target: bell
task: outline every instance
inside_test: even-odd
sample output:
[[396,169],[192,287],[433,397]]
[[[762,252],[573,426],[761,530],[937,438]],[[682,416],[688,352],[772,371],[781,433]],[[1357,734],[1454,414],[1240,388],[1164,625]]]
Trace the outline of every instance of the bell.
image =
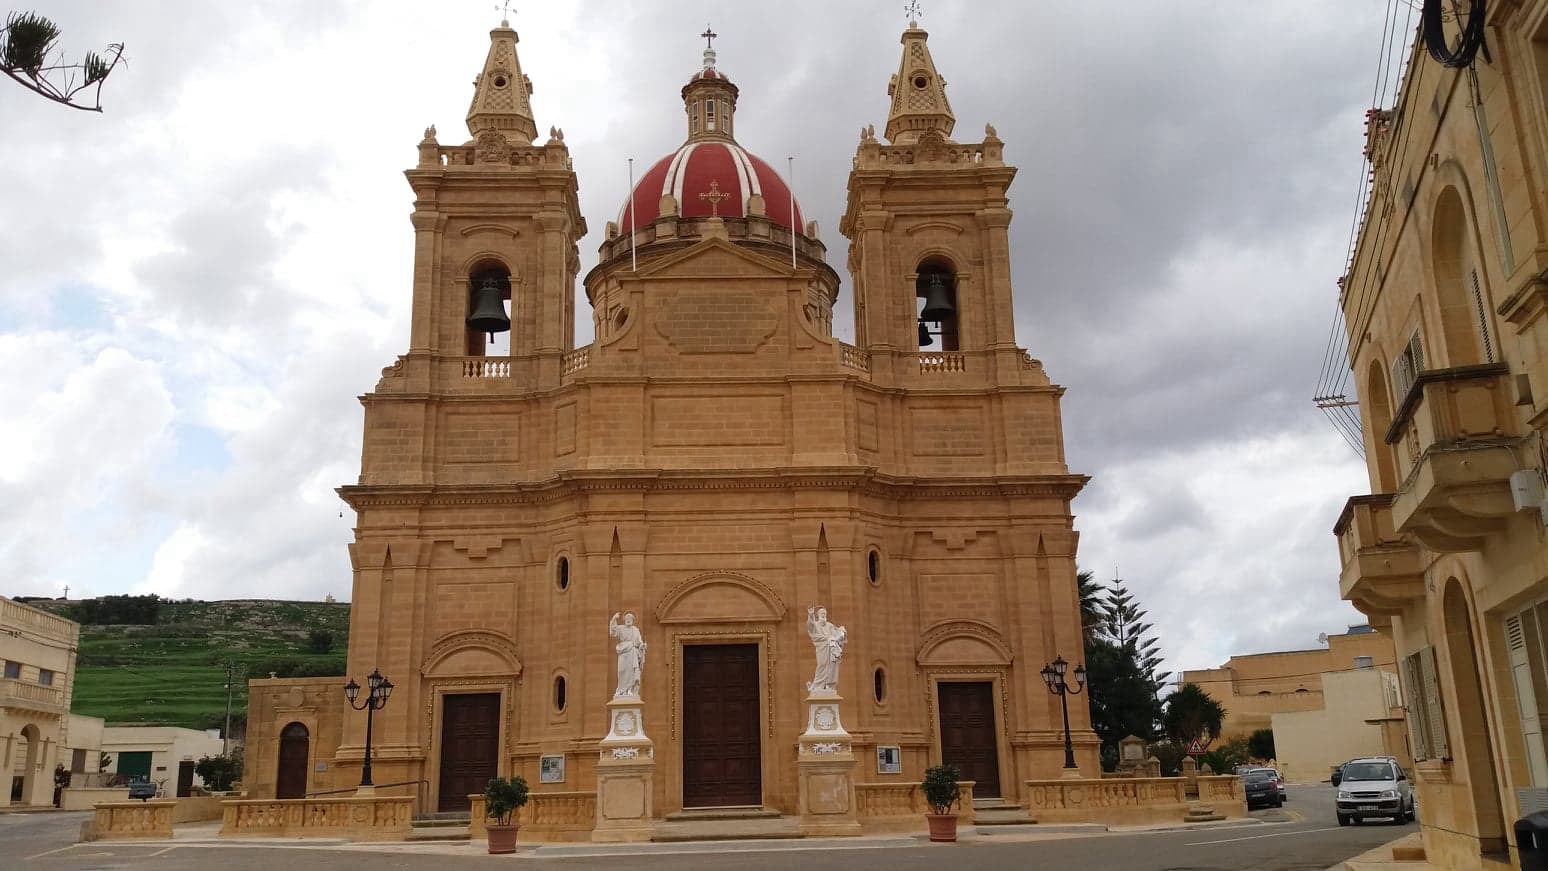
[[497,279],[490,277],[484,279],[475,292],[473,309],[466,321],[468,328],[491,334],[508,331],[511,325],[510,320],[504,309],[504,294]]
[[918,345],[922,348],[927,347],[933,344],[933,340],[930,332],[924,320],[918,320]]
[[928,285],[924,294],[925,304],[920,316],[922,320],[939,323],[954,313],[954,307],[950,299],[948,288],[939,274],[931,274],[928,278]]

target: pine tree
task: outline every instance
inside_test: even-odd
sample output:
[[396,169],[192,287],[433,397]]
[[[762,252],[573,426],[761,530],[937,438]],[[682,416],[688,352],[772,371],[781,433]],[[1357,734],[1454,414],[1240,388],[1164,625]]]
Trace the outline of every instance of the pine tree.
[[[123,44],[110,44],[105,55],[88,51],[80,62],[70,63],[54,50],[61,31],[52,20],[32,12],[11,12],[0,30],[0,71],[25,87],[54,102],[86,111],[101,111],[100,96],[102,84],[122,60]],[[75,101],[84,92],[89,92],[92,98],[90,104]]]
[[1109,586],[1103,608],[1102,627],[1104,635],[1122,649],[1148,677],[1155,693],[1159,693],[1171,672],[1159,671],[1163,659],[1158,648],[1158,640],[1146,635],[1154,625],[1143,621],[1148,612],[1142,609],[1121,579],[1115,578]]
[[1076,576],[1084,633],[1092,727],[1101,741],[1104,766],[1111,768],[1116,761],[1117,742],[1131,734],[1150,741],[1158,737],[1162,710],[1157,694],[1168,673],[1157,672],[1161,661],[1156,639],[1145,637],[1152,625],[1142,622],[1145,615],[1120,580],[1107,587],[1095,582],[1090,572],[1081,572]]

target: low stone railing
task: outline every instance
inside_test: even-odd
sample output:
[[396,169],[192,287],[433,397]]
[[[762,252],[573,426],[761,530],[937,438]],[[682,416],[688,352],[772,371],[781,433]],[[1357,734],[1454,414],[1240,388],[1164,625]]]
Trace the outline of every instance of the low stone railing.
[[117,840],[168,839],[172,838],[173,815],[175,800],[160,800],[110,802],[100,803],[95,806],[91,838],[95,840]]
[[568,352],[563,355],[561,363],[561,374],[567,376],[586,368],[589,364],[589,359],[592,346],[587,345]]
[[[529,794],[529,803],[517,811],[515,821],[520,828],[518,837],[544,841],[573,841],[588,840],[596,824],[596,792],[534,792]],[[474,839],[487,839],[487,821],[484,795],[470,795],[470,837]]]
[[[898,831],[921,830],[925,824],[924,815],[930,812],[923,795],[920,782],[890,782],[886,783],[855,783],[857,816],[864,831]],[[972,793],[974,781],[959,781],[962,799],[957,810],[959,826],[971,825],[973,821]]]
[[413,796],[346,796],[346,797],[274,800],[230,800],[222,802],[222,820],[221,837],[268,836],[309,837],[341,837],[357,841],[386,841],[405,840],[411,831]]
[[926,352],[918,354],[919,373],[954,373],[966,371],[966,357],[963,353],[949,352]]
[[844,367],[867,373],[871,371],[870,353],[855,346],[840,342],[840,360]]
[[1187,813],[1186,781],[1182,778],[1142,777],[1143,778],[1031,780],[1025,782],[1028,813],[1040,823],[1061,822],[1093,822],[1114,825],[1139,825],[1180,821]]
[[1218,813],[1228,817],[1241,817],[1246,815],[1246,797],[1241,778],[1235,775],[1201,775],[1197,777],[1199,800],[1202,804],[1212,805]]

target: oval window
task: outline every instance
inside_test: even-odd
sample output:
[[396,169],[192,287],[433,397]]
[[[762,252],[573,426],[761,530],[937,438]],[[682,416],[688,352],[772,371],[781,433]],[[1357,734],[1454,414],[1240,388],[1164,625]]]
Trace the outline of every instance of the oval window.
[[554,707],[556,712],[563,712],[566,706],[567,700],[567,688],[565,676],[556,676],[554,683]]
[[874,697],[877,704],[881,704],[885,702],[886,698],[886,677],[884,669],[879,666],[875,668],[873,675],[873,687]]
[[874,585],[879,584],[880,578],[880,558],[879,551],[873,548],[868,551],[867,558],[867,574],[869,582]]
[[566,591],[570,583],[570,570],[568,558],[564,556],[560,556],[557,561],[556,566],[556,583],[559,590]]

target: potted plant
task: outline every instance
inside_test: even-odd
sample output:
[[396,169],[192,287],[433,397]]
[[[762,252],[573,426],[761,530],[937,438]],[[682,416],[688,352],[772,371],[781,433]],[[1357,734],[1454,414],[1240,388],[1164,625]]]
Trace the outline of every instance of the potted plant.
[[513,820],[514,811],[528,803],[529,797],[528,785],[523,777],[517,775],[509,778],[495,777],[488,782],[485,792],[485,812],[490,821],[486,826],[488,838],[488,854],[507,854],[515,852],[518,825]]
[[930,840],[934,842],[956,842],[957,814],[952,811],[960,802],[959,771],[954,765],[942,764],[927,768],[922,784],[922,790],[927,804],[932,812],[926,814]]

